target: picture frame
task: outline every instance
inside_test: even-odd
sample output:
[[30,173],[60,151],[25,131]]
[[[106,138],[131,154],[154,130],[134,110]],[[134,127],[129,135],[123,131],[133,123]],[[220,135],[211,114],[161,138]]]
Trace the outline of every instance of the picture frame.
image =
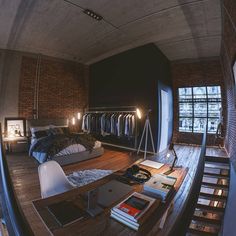
[[25,118],[17,117],[7,117],[5,118],[4,127],[4,131],[5,137],[25,137],[26,135],[26,120]]

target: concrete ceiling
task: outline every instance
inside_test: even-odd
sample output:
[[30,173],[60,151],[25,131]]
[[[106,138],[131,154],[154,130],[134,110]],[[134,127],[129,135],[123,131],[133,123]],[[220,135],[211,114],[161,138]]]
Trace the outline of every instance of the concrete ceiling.
[[[88,0],[0,0],[0,48],[24,51],[28,52],[39,53],[50,56],[79,61],[88,64],[95,62],[128,49],[143,45],[149,43],[155,43],[160,50],[171,60],[217,56],[220,54],[221,34],[221,9],[220,0]],[[97,21],[89,17],[83,13],[83,9],[88,8],[96,12],[105,18],[101,21]]]

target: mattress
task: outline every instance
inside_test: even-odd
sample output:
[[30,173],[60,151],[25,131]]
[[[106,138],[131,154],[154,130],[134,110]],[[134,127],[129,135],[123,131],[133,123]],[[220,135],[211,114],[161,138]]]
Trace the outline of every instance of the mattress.
[[67,156],[61,156],[52,158],[52,160],[54,160],[60,164],[61,166],[66,165],[67,165],[83,161],[91,159],[103,155],[104,151],[104,149],[103,147],[99,147],[92,150],[91,152],[87,150],[83,152],[71,154]]

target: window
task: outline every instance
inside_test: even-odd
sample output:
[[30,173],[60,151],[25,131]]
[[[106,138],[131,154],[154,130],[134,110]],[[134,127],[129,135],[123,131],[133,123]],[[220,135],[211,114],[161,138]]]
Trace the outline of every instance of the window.
[[186,132],[203,133],[206,122],[208,122],[208,133],[216,133],[217,127],[220,119],[221,111],[221,91],[220,86],[209,86],[205,87],[192,87],[180,88],[178,89],[179,99],[179,132]]

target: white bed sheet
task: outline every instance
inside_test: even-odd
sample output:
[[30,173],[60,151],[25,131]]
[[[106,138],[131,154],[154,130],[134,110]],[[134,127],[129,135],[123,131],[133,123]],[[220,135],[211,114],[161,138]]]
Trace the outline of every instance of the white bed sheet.
[[[86,151],[86,149],[83,145],[79,144],[75,144],[71,145],[62,150],[54,156],[60,156],[69,155],[74,153],[83,152],[81,151]],[[101,147],[101,143],[100,141],[96,141],[94,147],[93,147],[94,149],[97,148]]]

